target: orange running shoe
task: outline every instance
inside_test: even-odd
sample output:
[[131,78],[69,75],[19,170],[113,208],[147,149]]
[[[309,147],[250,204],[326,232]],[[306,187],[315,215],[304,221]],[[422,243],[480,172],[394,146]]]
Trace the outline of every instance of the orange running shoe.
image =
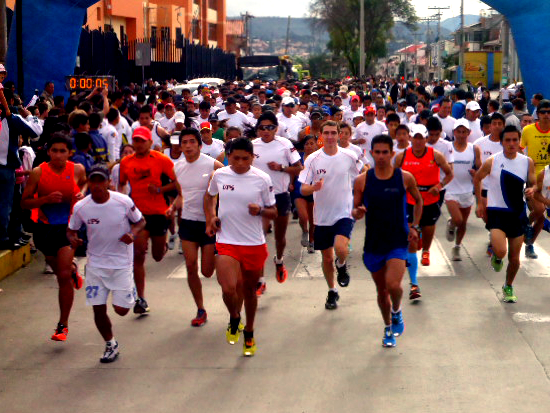
[[58,341],[66,341],[68,336],[68,329],[69,328],[62,324],[58,324],[54,334],[51,336],[51,340]]
[[283,283],[287,280],[288,276],[288,272],[284,264],[285,263],[281,264],[276,264],[276,278],[279,283]]
[[257,285],[256,292],[257,296],[260,296],[264,294],[266,289],[266,284],[267,283],[259,281]]
[[207,314],[205,310],[203,309],[199,309],[197,313],[197,316],[191,321],[191,325],[195,327],[199,327],[204,325],[207,321]]
[[74,288],[77,290],[81,289],[83,285],[83,277],[79,274],[77,265],[73,262],[73,267],[72,280]]
[[429,251],[423,251],[422,253],[421,264],[424,266],[429,266],[430,264],[430,255]]

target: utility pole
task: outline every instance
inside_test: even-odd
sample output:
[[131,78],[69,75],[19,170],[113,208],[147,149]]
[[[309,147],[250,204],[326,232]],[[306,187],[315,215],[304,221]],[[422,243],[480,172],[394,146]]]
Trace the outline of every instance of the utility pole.
[[288,55],[289,43],[290,32],[290,28],[291,16],[288,16],[287,28],[286,39],[285,51],[285,55]]
[[246,46],[245,49],[245,54],[247,55],[251,55],[250,36],[250,25],[249,21],[255,16],[250,15],[247,10],[247,12],[243,15],[242,13],[241,16],[244,21],[245,42]]
[[464,0],[461,0],[461,17],[460,40],[459,64],[458,82],[462,83],[464,78],[464,64],[465,66],[464,55],[465,52],[464,47],[465,40],[464,31]]
[[0,0],[0,63],[6,63],[7,47],[7,31],[6,8],[6,0]]
[[441,10],[451,9],[449,6],[445,7],[441,7],[437,6],[438,7],[429,7],[428,10],[437,10],[437,13],[434,15],[437,17],[438,25],[438,40],[437,44],[438,58],[438,77],[441,81],[443,76],[442,59],[442,52],[444,48],[444,42],[442,49],[441,40],[441,17],[442,15]]
[[364,5],[365,0],[360,0],[360,35],[359,33],[360,39],[360,49],[359,54],[360,52],[359,74],[360,78],[363,78],[365,74],[365,38],[364,15],[365,11],[364,9],[365,3]]
[[431,35],[430,27],[430,23],[437,20],[436,16],[430,16],[432,17],[418,19],[421,22],[427,22],[426,40],[425,63],[425,80],[429,81],[429,69],[431,65],[431,42],[430,33]]
[[419,78],[418,73],[418,48],[419,50],[418,43],[418,37],[421,35],[417,32],[413,33],[414,40],[415,54],[415,60],[413,66],[413,78],[415,79]]

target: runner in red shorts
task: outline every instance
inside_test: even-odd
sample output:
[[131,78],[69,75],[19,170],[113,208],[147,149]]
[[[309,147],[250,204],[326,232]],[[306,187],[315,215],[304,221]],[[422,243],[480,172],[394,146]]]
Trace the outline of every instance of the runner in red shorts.
[[[210,237],[217,233],[216,246],[218,254],[216,261],[216,269],[218,281],[222,289],[223,299],[230,314],[226,337],[229,344],[235,344],[239,338],[240,313],[244,299],[246,318],[246,325],[244,329],[245,340],[243,350],[244,356],[253,356],[256,350],[256,346],[253,336],[254,319],[257,307],[256,287],[268,255],[268,251],[262,226],[262,218],[273,220],[278,215],[271,178],[264,172],[252,166],[254,156],[252,143],[244,138],[238,138],[231,141],[226,149],[230,166],[220,168],[214,172],[205,197],[206,232]],[[219,209],[216,215],[216,199],[219,195]]]

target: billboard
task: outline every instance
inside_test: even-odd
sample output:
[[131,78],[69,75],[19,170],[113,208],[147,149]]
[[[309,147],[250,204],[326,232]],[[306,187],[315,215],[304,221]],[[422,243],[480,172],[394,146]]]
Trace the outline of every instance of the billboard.
[[489,87],[500,83],[501,77],[501,70],[502,52],[466,52],[464,58],[464,79],[469,81],[474,85],[480,82]]

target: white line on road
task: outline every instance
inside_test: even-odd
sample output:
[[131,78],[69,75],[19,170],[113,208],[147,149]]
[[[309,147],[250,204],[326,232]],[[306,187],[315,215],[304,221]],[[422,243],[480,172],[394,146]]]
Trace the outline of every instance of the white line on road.
[[526,258],[523,249],[521,256],[521,262],[520,267],[526,272],[527,276],[534,278],[550,278],[550,270],[549,266],[550,260],[550,255],[543,249],[541,245],[534,243],[535,250],[538,255],[538,259],[532,259]]
[[169,279],[183,279],[187,278],[187,272],[186,268],[185,261],[176,267],[175,267],[167,277]]
[[517,312],[519,313],[514,313],[513,316],[514,321],[519,322],[527,322],[546,323],[550,322],[550,316],[542,314],[536,313],[527,313]]
[[430,266],[422,266],[420,263],[421,255],[419,251],[419,268],[418,277],[445,277],[456,276],[456,273],[439,240],[435,236],[434,238],[430,252]]

